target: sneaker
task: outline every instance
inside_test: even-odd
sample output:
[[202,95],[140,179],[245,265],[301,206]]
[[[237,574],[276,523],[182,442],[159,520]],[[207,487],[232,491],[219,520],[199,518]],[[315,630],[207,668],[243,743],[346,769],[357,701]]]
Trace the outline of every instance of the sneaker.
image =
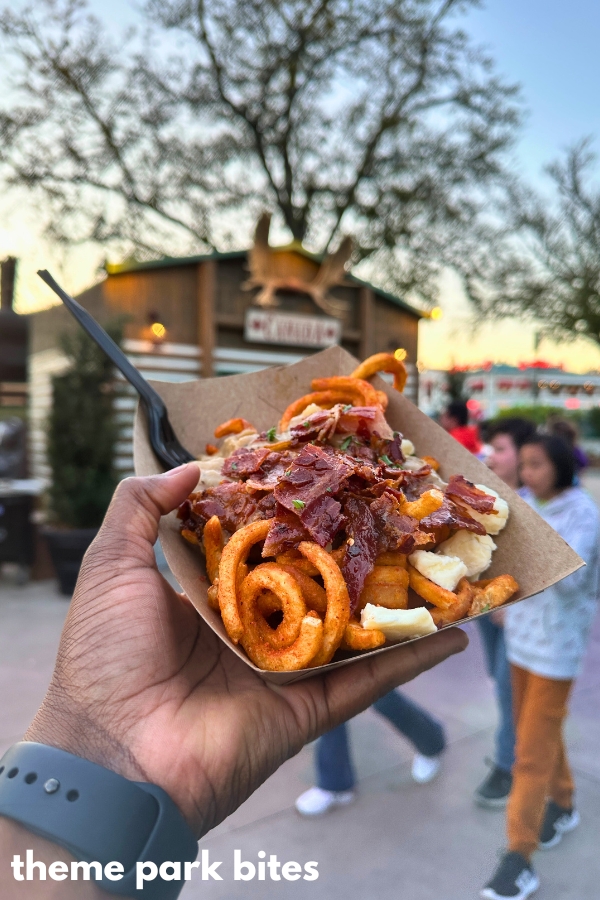
[[506,806],[512,785],[512,777],[511,773],[493,764],[493,767],[486,778],[475,791],[475,801],[477,805],[488,808],[495,808],[500,809]]
[[553,848],[561,841],[563,834],[567,833],[575,829],[580,824],[580,817],[578,811],[573,808],[562,808],[552,801],[549,801],[546,810],[545,816],[540,835],[539,848],[545,850]]
[[314,786],[299,796],[295,802],[296,809],[301,815],[308,816],[316,816],[321,815],[336,806],[345,806],[351,803],[355,798],[355,791],[330,791]]
[[506,852],[503,857],[493,878],[480,892],[480,897],[484,900],[525,900],[539,888],[539,879],[526,859],[520,854],[516,852]]
[[441,755],[431,756],[425,756],[416,752],[413,758],[411,772],[412,777],[415,782],[419,784],[425,784],[430,782],[436,777],[440,770],[441,766]]

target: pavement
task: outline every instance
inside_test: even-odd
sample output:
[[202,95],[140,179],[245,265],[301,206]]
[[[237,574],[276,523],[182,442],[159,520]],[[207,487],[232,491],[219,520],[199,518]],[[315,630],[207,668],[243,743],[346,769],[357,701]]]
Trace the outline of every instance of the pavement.
[[[313,783],[312,747],[308,746],[287,762],[236,811],[202,840],[200,847],[209,851],[210,862],[221,860],[222,881],[201,881],[197,872],[181,893],[182,900],[359,900],[372,897],[382,900],[459,900],[473,899],[495,868],[504,840],[504,812],[482,810],[473,804],[473,792],[486,773],[484,758],[492,753],[496,714],[492,683],[487,676],[476,626],[468,625],[469,649],[414,680],[401,689],[443,721],[447,729],[448,747],[440,776],[431,785],[417,786],[410,779],[411,746],[371,709],[356,717],[350,725],[355,764],[359,780],[357,799],[352,805],[316,819],[303,819],[294,811],[293,799]],[[589,900],[599,896],[600,868],[597,844],[600,825],[600,620],[597,616],[583,673],[574,691],[566,730],[569,754],[577,784],[581,826],[552,851],[537,854],[535,865],[541,879],[539,900]],[[69,600],[59,597],[53,582],[39,582],[20,587],[3,578],[0,587],[0,753],[21,737],[45,694]],[[260,850],[282,862],[318,862],[319,879],[312,881],[263,880],[233,881],[234,850],[240,850],[242,859],[257,864]],[[586,479],[586,484],[600,504],[600,476]]]

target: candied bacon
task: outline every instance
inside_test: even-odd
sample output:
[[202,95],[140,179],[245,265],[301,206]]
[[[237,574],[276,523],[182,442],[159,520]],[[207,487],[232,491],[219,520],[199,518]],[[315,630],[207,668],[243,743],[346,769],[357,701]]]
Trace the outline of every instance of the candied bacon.
[[376,523],[378,534],[378,552],[385,552],[392,549],[408,554],[412,552],[417,542],[414,535],[418,528],[419,522],[415,519],[400,512],[400,501],[387,490],[382,496],[371,503],[370,510]]
[[296,548],[301,541],[308,540],[310,536],[296,515],[293,514],[280,505],[277,504],[274,518],[265,542],[263,553],[263,557],[276,556],[285,551]]
[[434,512],[420,521],[420,529],[428,532],[446,526],[456,530],[464,530],[471,531],[477,534],[485,535],[486,531],[483,525],[469,516],[466,509],[460,507],[447,495],[445,494],[442,506]]
[[446,493],[459,499],[464,504],[481,513],[495,513],[494,509],[495,497],[485,493],[461,475],[452,475],[449,480]]
[[341,567],[342,572],[347,585],[350,598],[351,614],[356,610],[364,585],[365,580],[372,570],[374,566],[378,548],[378,533],[374,517],[367,503],[363,500],[351,497],[344,503],[344,513],[347,519],[346,534],[352,539],[347,544]]
[[205,522],[214,515],[218,517],[224,529],[233,533],[241,525],[249,521],[256,512],[257,508],[257,501],[248,492],[243,484],[236,482],[225,482],[196,494],[191,503],[189,518],[196,523],[194,529],[197,534],[203,530]]
[[389,426],[380,407],[360,407],[354,406],[349,408],[342,406],[336,429],[337,434],[356,434],[360,431],[359,436],[369,442],[372,434],[377,432],[391,434]]
[[331,437],[335,431],[341,408],[338,404],[331,409],[320,410],[311,414],[302,422],[297,424],[290,428],[290,432],[292,444],[296,444],[315,440],[320,441],[324,441]]
[[223,476],[238,479],[243,479],[258,471],[271,452],[267,447],[253,449],[241,448],[236,449],[225,461],[222,470]]
[[277,486],[274,491],[277,501],[292,513],[297,515],[316,543],[323,547],[332,540],[344,521],[341,511],[341,504],[332,496],[337,494],[354,470],[355,466],[351,459],[329,447],[308,445],[303,448]]
[[258,470],[249,477],[246,481],[247,486],[255,490],[263,490],[272,491],[279,482],[284,473],[289,467],[292,461],[295,457],[295,454],[288,451],[278,452],[273,450],[266,458]]

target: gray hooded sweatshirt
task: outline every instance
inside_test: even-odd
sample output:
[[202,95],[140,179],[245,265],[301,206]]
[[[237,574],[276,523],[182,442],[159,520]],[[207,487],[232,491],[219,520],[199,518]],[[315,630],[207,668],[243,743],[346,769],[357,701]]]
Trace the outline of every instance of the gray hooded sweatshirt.
[[506,610],[505,633],[508,659],[514,664],[533,673],[552,679],[572,679],[579,675],[589,634],[596,610],[600,583],[599,546],[600,534],[600,521],[597,508],[591,497],[579,487],[570,487],[548,502],[541,504],[527,488],[518,492],[563,538],[582,558],[587,565],[543,592]]

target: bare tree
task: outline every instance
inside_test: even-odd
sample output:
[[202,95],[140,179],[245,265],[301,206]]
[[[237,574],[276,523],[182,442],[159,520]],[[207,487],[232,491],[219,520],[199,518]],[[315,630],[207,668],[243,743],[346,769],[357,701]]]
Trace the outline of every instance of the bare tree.
[[293,238],[320,252],[334,248],[346,233],[354,235],[358,259],[370,259],[388,286],[433,301],[440,267],[450,264],[470,273],[472,250],[495,193],[507,184],[506,156],[520,118],[517,90],[495,76],[491,60],[472,45],[459,20],[478,0],[210,0],[148,0],[143,12],[147,36],[115,42],[80,0],[38,0],[22,12],[4,11],[1,22],[7,52],[15,59],[12,98],[0,115],[0,167],[8,184],[34,188],[49,208],[48,231],[59,241],[93,240],[145,253],[183,252],[243,243],[259,210],[269,207]]
[[483,253],[476,267],[488,272],[486,283],[475,277],[471,279],[470,292],[479,310],[489,317],[516,316],[538,322],[543,335],[563,340],[584,336],[600,345],[600,188],[594,185],[591,175],[596,157],[592,151],[589,137],[570,148],[564,158],[546,167],[555,187],[554,203],[523,187],[513,192],[505,240],[496,244],[493,251]]

